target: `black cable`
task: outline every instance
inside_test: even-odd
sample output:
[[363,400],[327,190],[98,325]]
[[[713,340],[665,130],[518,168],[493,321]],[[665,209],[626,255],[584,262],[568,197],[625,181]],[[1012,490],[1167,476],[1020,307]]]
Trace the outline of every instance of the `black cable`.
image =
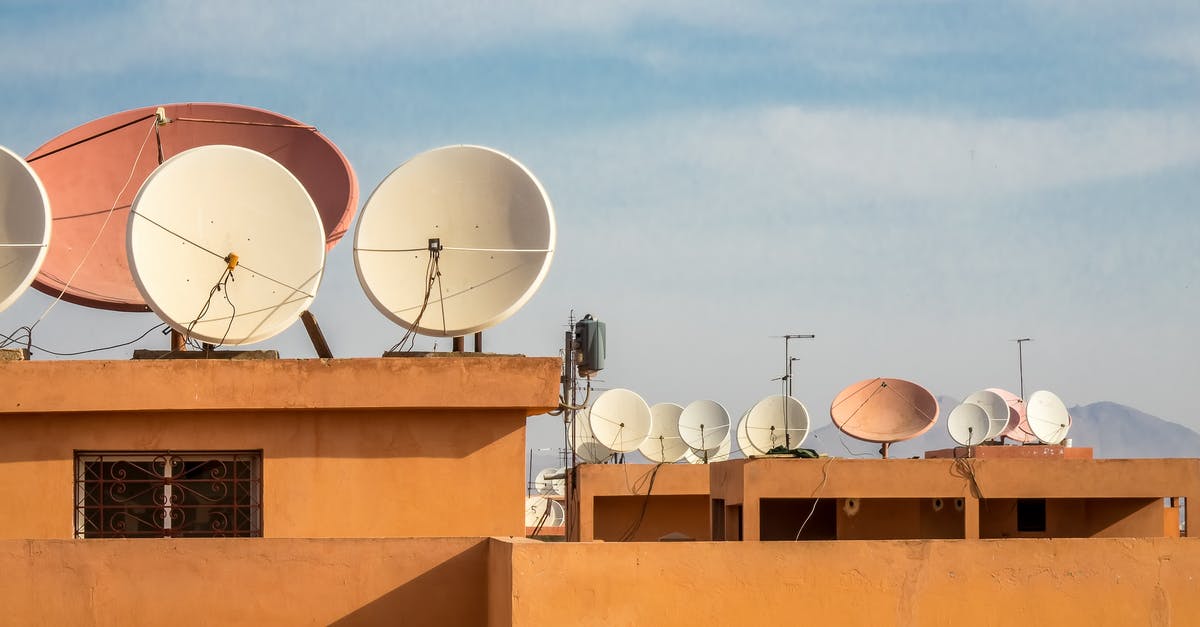
[[[167,323],[160,322],[132,340],[109,346],[73,352],[58,352],[47,349],[30,342],[29,346],[33,349],[52,355],[66,357],[104,351],[119,348],[133,344],[143,339],[152,332],[160,328],[164,327]],[[9,335],[4,338],[11,339]]]
[[652,493],[655,480],[658,472],[665,463],[659,463],[637,482],[635,482],[632,490],[635,494],[640,488],[639,484],[649,475],[649,482],[647,486],[646,493],[639,515],[630,525],[623,534],[619,541],[624,542],[630,541],[637,533],[644,521]]
[[[441,254],[436,250],[431,250],[430,258],[427,264],[426,277],[427,286],[420,309],[411,326],[397,343],[392,346],[388,352],[406,352],[412,349],[415,344],[416,330],[428,306],[434,283],[439,280],[440,276],[439,258]],[[408,347],[404,348],[407,342]]]
[[[229,282],[233,280],[233,273],[231,268],[227,267],[222,270],[221,276],[210,290],[205,303],[200,311],[188,325],[185,334],[186,342],[195,349],[201,351],[205,350],[204,344],[192,339],[192,332],[195,326],[207,313],[211,306],[213,298],[218,291],[225,291],[224,297],[232,308],[234,304],[229,300],[227,287]],[[230,316],[226,331],[219,345],[223,344],[231,328],[236,311],[234,307],[233,314]]]

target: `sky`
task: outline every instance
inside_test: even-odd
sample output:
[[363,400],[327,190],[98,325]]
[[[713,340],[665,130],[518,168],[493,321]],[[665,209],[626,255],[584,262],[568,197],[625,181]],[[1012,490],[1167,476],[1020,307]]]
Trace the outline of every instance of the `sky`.
[[[793,342],[796,394],[820,427],[838,390],[866,377],[900,377],[957,399],[984,387],[1018,388],[1016,337],[1024,337],[1025,388],[1053,390],[1070,405],[1112,400],[1200,430],[1195,384],[1200,374],[1200,253],[1200,3],[1019,0],[976,3],[942,1],[686,2],[667,0],[456,2],[114,2],[58,3],[0,0],[0,143],[23,155],[73,126],[122,110],[177,101],[229,102],[266,108],[313,124],[342,149],[357,172],[362,202],[389,171],[426,149],[461,143],[489,145],[514,156],[538,176],[554,204],[559,238],[550,275],[528,306],[484,335],[489,352],[556,355],[568,315],[590,313],[608,324],[607,365],[597,386],[635,389],[650,403],[717,399],[737,417],[761,397],[778,392],[784,361],[781,333],[813,333],[816,339]],[[333,249],[313,309],[338,357],[378,356],[404,332],[373,308],[356,280],[348,242]],[[56,351],[77,350],[130,340],[157,322],[152,314],[117,314],[61,303],[39,325],[34,341]],[[5,331],[38,319],[52,300],[32,290],[0,316]],[[295,357],[314,355],[301,325],[255,347]],[[551,447],[562,441],[555,417],[531,418],[531,447]],[[167,340],[154,333],[138,346],[163,348]],[[123,359],[129,347],[98,355]]]

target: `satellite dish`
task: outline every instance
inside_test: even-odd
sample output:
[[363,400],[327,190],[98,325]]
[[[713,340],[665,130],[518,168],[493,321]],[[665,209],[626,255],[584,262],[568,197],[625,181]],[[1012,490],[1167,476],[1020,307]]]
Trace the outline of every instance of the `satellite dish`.
[[732,453],[732,439],[728,434],[725,439],[717,446],[711,449],[704,450],[688,448],[684,456],[689,463],[694,464],[712,463],[726,460],[730,458]]
[[604,392],[594,401],[590,409],[588,418],[593,437],[599,442],[615,452],[626,453],[637,450],[649,435],[652,427],[652,416],[650,408],[641,396],[630,390],[618,388]]
[[537,527],[540,523],[542,527],[555,527],[562,526],[565,521],[565,512],[561,504],[544,496],[534,496],[526,498],[525,521],[525,527]]
[[808,411],[802,403],[793,397],[784,395],[772,395],[764,398],[754,405],[747,415],[745,420],[748,440],[755,449],[765,453],[776,447],[789,445],[792,450],[799,448],[807,437],[810,421]]
[[1009,391],[997,388],[988,388],[988,390],[1001,396],[1010,407],[1009,420],[1001,436],[1022,443],[1032,443],[1038,441],[1028,425],[1026,417],[1026,402],[1017,395]]
[[478,146],[450,146],[422,153],[397,168],[376,188],[365,205],[355,233],[354,259],[359,280],[371,301],[383,314],[405,328],[428,336],[445,337],[461,336],[491,327],[507,319],[532,297],[549,271],[556,239],[556,227],[550,199],[534,175],[514,158],[492,149]]
[[[983,390],[972,393],[963,402],[980,406],[985,412],[989,421],[989,425],[984,439],[990,440],[1000,436],[1008,425],[1011,409],[1004,398],[997,393],[987,390]],[[979,436],[978,431],[974,435]]]
[[729,437],[730,431],[730,417],[726,409],[717,402],[709,400],[696,400],[685,407],[679,419],[679,428],[680,434],[686,444],[692,449],[705,450],[712,450]]
[[46,192],[38,176],[22,158],[0,145],[0,312],[8,307],[20,297],[33,281],[46,256],[50,240],[51,224],[51,210]]
[[1055,445],[1060,443],[1066,436],[1071,424],[1071,418],[1063,401],[1056,395],[1048,391],[1036,391],[1029,398],[1027,413],[1029,427],[1039,440],[1047,444]]
[[602,463],[614,454],[614,451],[596,440],[591,431],[589,416],[590,410],[586,408],[576,412],[572,428],[574,433],[572,447],[578,459],[586,463]]
[[300,182],[282,165],[261,153],[237,146],[203,146],[175,155],[149,176],[134,200],[126,238],[129,262],[139,291],[158,316],[182,334],[215,344],[246,344],[264,340],[286,329],[313,300],[324,269],[325,237],[315,205]]
[[658,403],[651,407],[651,429],[648,436],[638,449],[649,461],[660,463],[673,463],[682,458],[688,449],[687,444],[680,438],[678,423],[683,407],[673,403]]
[[912,382],[890,378],[875,378],[858,382],[844,389],[835,397],[830,409],[830,415],[835,425],[846,434],[861,440],[882,443],[881,452],[885,458],[891,443],[907,440],[918,436],[929,430],[937,420],[938,406],[936,399],[928,390]]
[[960,446],[976,446],[987,438],[990,425],[988,414],[984,407],[975,403],[964,402],[953,409],[947,420],[947,428],[952,439]]
[[745,457],[763,454],[764,452],[756,448],[749,439],[747,432],[747,420],[750,410],[746,410],[741,417],[736,428],[738,447]]
[[54,234],[44,264],[33,285],[46,294],[87,307],[123,311],[147,311],[147,304],[134,281],[125,255],[128,212],[136,192],[160,163],[159,149],[164,159],[203,145],[235,145],[270,155],[299,179],[322,215],[324,248],[331,249],[347,231],[358,205],[358,184],[352,167],[336,146],[313,127],[272,111],[232,104],[186,103],[163,105],[166,123],[160,125],[153,105],[96,119],[59,135],[30,154],[27,160],[43,181],[53,208]]
[[[564,474],[564,468],[558,467],[543,468],[535,475],[534,486],[538,493],[544,495],[562,495],[565,491],[565,477],[561,476]],[[557,479],[547,479],[551,476],[560,476]]]

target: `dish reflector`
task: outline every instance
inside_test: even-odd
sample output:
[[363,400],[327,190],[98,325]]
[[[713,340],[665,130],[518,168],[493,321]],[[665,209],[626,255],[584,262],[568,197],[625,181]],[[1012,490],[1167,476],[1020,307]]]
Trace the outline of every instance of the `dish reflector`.
[[746,410],[741,417],[736,428],[738,447],[745,457],[749,457],[753,455],[759,455],[764,453],[753,446],[748,437],[747,430],[748,425],[747,420],[750,410]]
[[716,448],[730,436],[730,417],[726,409],[719,403],[709,400],[696,400],[685,407],[679,419],[679,428],[680,434],[686,444],[692,449],[707,450],[712,450]]
[[759,451],[768,452],[772,449],[790,443],[790,449],[798,449],[807,437],[810,420],[806,407],[794,397],[782,395],[773,395],[764,398],[754,405],[746,417],[747,438],[752,446]]
[[358,186],[354,171],[340,150],[316,129],[290,117],[254,107],[215,103],[183,103],[162,105],[169,123],[157,125],[155,105],[109,115],[76,127],[52,139],[27,157],[44,183],[53,208],[54,233],[45,262],[33,285],[46,294],[89,307],[122,311],[147,311],[147,304],[135,284],[125,255],[128,211],[139,188],[159,164],[159,148],[166,159],[195,147],[211,145],[235,145],[267,154],[284,166],[301,182],[322,215],[324,248],[331,249],[348,229],[358,205]]
[[300,182],[282,165],[259,152],[235,146],[203,146],[173,156],[149,176],[134,201],[127,234],[128,256],[138,290],[153,310],[174,329],[187,336],[218,344],[245,344],[264,340],[286,329],[313,300],[323,272],[325,237],[316,207]]
[[858,382],[844,389],[835,397],[830,409],[830,415],[835,425],[847,435],[870,442],[889,443],[907,440],[918,436],[929,430],[937,420],[938,406],[936,399],[928,390],[912,382],[890,378],[875,378]]
[[947,419],[947,428],[952,439],[961,446],[976,446],[986,439],[990,425],[987,411],[980,405],[974,403],[964,402],[953,409]]
[[565,521],[565,511],[560,503],[542,496],[534,496],[526,498],[525,527],[536,527],[540,524],[544,527],[553,527],[562,526]]
[[375,306],[395,323],[424,335],[442,337],[461,336],[494,326],[511,316],[533,296],[549,270],[557,237],[551,202],[535,176],[514,158],[495,150],[478,146],[451,146],[425,152],[396,168],[375,190],[365,205],[355,233],[354,260],[360,283]]
[[1023,443],[1030,443],[1038,441],[1028,425],[1026,417],[1026,402],[1017,395],[1009,391],[997,388],[990,388],[987,390],[1002,396],[1010,408],[1009,421],[1001,435],[1012,440]]
[[0,145],[0,311],[4,310],[20,297],[33,281],[45,259],[50,241],[51,223],[51,211],[47,194],[37,174],[21,157]]
[[1055,445],[1060,443],[1066,436],[1071,424],[1071,418],[1065,405],[1061,399],[1053,393],[1048,391],[1036,391],[1029,397],[1027,413],[1029,427],[1039,440],[1047,444]]
[[596,440],[591,430],[589,416],[590,410],[586,408],[576,412],[573,427],[574,432],[572,446],[577,458],[586,463],[601,463],[608,459],[615,452]]
[[732,453],[732,437],[727,436],[718,446],[708,450],[701,450],[688,448],[684,456],[689,463],[695,464],[710,463],[724,461],[730,458]]
[[638,449],[650,433],[652,425],[652,416],[650,408],[640,396],[631,390],[617,388],[603,392],[593,403],[589,412],[588,418],[592,435],[597,441],[615,452],[627,453]]
[[539,494],[548,495],[562,495],[565,491],[565,476],[555,479],[548,479],[549,476],[558,476],[564,474],[565,469],[560,467],[551,467],[542,469],[535,475],[534,486]]
[[[985,410],[989,423],[985,438],[989,440],[999,436],[1007,426],[1010,418],[1010,408],[1004,398],[997,394],[988,390],[982,390],[971,394],[963,402],[976,405]],[[975,436],[978,437],[979,433],[975,431]]]
[[687,444],[680,438],[678,423],[683,407],[673,403],[658,403],[651,407],[651,429],[648,436],[638,449],[648,460],[659,463],[673,463],[681,459],[688,449]]

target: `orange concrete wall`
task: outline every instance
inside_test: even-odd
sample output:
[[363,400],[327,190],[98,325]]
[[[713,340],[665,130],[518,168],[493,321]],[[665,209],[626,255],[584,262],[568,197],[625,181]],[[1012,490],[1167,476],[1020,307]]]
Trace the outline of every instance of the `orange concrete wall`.
[[473,538],[331,540],[291,539],[166,539],[156,540],[0,541],[0,570],[6,579],[0,590],[5,624],[102,625],[222,624],[227,625],[384,625],[477,626],[487,624],[489,547],[486,539]]
[[770,543],[621,543],[513,544],[512,549],[512,625],[694,625],[699,621],[721,624],[776,624],[941,626],[1044,625],[1192,625],[1200,615],[1200,595],[1196,595],[1196,573],[1200,572],[1200,539],[1035,539],[1020,541],[979,540]]
[[[333,360],[122,362],[0,362],[0,502],[20,504],[20,515],[0,515],[0,538],[71,538],[74,531],[74,450],[263,450],[263,535],[267,537],[358,537],[523,535],[525,417],[557,402],[557,360],[471,357]],[[109,386],[102,395],[96,379]]]
[[707,495],[652,495],[648,501],[645,496],[598,496],[594,498],[594,540],[621,541],[628,532],[630,541],[654,541],[669,533],[681,533],[692,539],[709,540],[709,522],[710,502]]
[[[567,508],[568,539],[578,541],[602,540],[617,541],[637,516],[648,492],[650,498],[637,540],[656,539],[671,531],[680,531],[696,539],[710,539],[709,472],[707,465],[673,464],[656,464],[579,464],[569,479],[572,483]],[[681,499],[676,497],[699,497]]]
[[1046,499],[1046,532],[1022,532],[1017,530],[1017,499],[986,499],[980,502],[980,535],[985,538],[1026,537],[1143,537],[1151,534],[1150,530],[1158,532],[1161,528],[1165,508],[1162,499]]

